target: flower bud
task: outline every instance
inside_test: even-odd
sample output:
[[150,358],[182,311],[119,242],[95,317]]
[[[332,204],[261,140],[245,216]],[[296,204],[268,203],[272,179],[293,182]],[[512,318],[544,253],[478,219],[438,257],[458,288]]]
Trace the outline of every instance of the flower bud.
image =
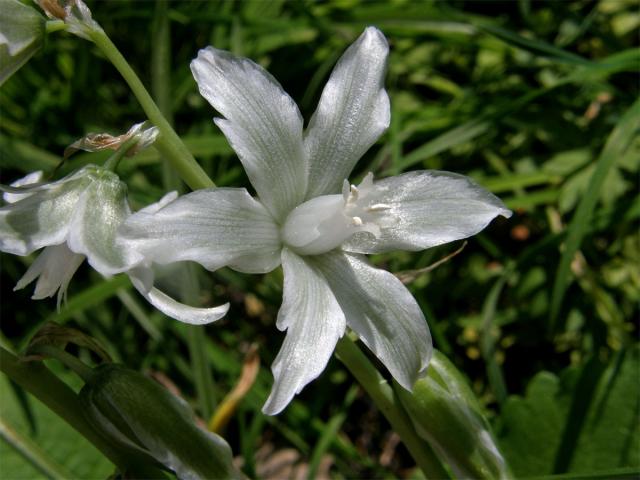
[[106,437],[122,448],[143,458],[152,459],[175,472],[179,479],[222,478],[241,478],[233,466],[231,449],[221,437],[196,427],[189,407],[154,381],[137,372],[115,364],[105,364],[96,368],[79,395],[86,408],[85,413],[90,423]]
[[25,63],[29,60],[42,45],[45,33],[45,26],[46,20],[33,8],[22,3],[18,0],[0,0],[0,47],[0,86]]
[[415,383],[412,393],[398,387],[396,389],[403,405],[409,414],[419,435],[430,443],[432,447],[450,466],[456,476],[462,478],[495,479],[510,478],[509,470],[491,434],[489,425],[482,413],[477,400],[463,376],[443,354],[435,350],[426,375]]
[[35,0],[49,18],[61,20],[65,22],[67,32],[80,37],[86,40],[91,40],[91,36],[92,32],[98,32],[102,31],[101,27],[92,17],[91,11],[82,0]]

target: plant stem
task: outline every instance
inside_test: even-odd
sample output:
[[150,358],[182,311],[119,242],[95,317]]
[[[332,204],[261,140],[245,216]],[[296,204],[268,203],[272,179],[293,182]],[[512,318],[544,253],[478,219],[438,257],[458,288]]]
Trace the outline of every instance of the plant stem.
[[138,457],[131,457],[125,452],[116,448],[94,429],[82,413],[85,409],[78,396],[73,390],[52,373],[40,362],[24,362],[4,348],[0,347],[0,371],[28,392],[34,396],[88,440],[110,460],[117,468],[129,478],[151,478],[166,479],[165,475],[154,466],[141,462]]
[[117,151],[106,160],[103,166],[106,169],[115,172],[119,163],[129,150],[137,144],[139,140],[138,135],[134,135],[134,136],[128,139],[119,147]]
[[430,447],[417,435],[409,418],[402,408],[391,387],[351,338],[346,334],[338,343],[336,347],[336,353],[338,357],[366,391],[400,437],[414,459],[427,478],[449,478],[448,474]]
[[48,34],[67,29],[67,27],[66,23],[62,20],[55,19],[57,20],[48,20],[45,24],[45,30],[47,34]]
[[[217,405],[215,387],[213,380],[213,375],[206,351],[207,344],[206,331],[204,326],[200,325],[184,325],[187,329],[187,344],[194,377],[194,381],[201,415],[206,419],[210,419]],[[192,305],[198,305],[198,293],[200,290],[199,282],[193,265],[185,264],[182,273],[182,279],[181,298],[183,302]]]
[[103,30],[92,30],[89,35],[91,39],[100,50],[104,54],[120,73],[128,84],[151,122],[159,129],[160,134],[154,145],[170,162],[179,175],[191,189],[207,188],[216,186],[197,162],[163,115],[134,71]]
[[0,370],[15,382],[38,399],[86,438],[122,471],[127,471],[128,462],[125,457],[108,443],[95,431],[82,414],[83,408],[75,392],[53,374],[42,364],[38,362],[24,362],[0,346]]
[[[161,112],[170,125],[173,121],[172,100],[170,94],[171,75],[170,52],[171,48],[170,23],[168,15],[168,1],[160,0],[155,5],[154,18],[152,31],[151,84],[153,97]],[[212,372],[206,352],[206,333],[203,326],[185,325],[189,356],[194,375],[194,381],[200,414],[206,419],[210,418],[216,406],[216,398]],[[200,286],[196,272],[192,265],[184,265],[180,272],[181,279],[180,298],[183,302],[192,305],[197,305]],[[172,172],[167,158],[163,156],[163,183],[166,190],[176,190],[180,192],[183,187]]]
[[51,345],[38,345],[31,348],[29,353],[40,355],[58,360],[75,373],[86,383],[92,375],[92,369],[77,358],[61,349]]
[[[173,116],[172,99],[170,90],[171,82],[171,24],[168,15],[168,0],[156,0],[151,35],[151,90],[153,98],[159,109],[169,124],[173,126]],[[174,175],[170,162],[162,155],[162,171],[163,183],[166,190],[182,190],[181,181]]]

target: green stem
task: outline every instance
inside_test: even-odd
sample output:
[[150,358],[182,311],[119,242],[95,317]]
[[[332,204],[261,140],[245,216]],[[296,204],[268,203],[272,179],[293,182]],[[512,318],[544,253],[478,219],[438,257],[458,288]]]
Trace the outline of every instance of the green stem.
[[[207,344],[206,331],[204,326],[192,325],[185,325],[188,330],[187,335],[187,343],[189,354],[194,376],[194,381],[201,415],[207,420],[211,418],[217,404],[213,375],[206,351]],[[183,267],[183,278],[181,292],[181,300],[186,303],[192,305],[198,305],[198,293],[200,290],[199,282],[193,265],[188,264]]]
[[62,20],[56,20],[58,19],[54,20],[50,20],[45,23],[45,30],[47,34],[48,34],[67,29],[67,27],[66,23]]
[[59,361],[75,373],[86,383],[92,375],[92,369],[77,358],[61,349],[51,345],[40,345],[29,348],[29,353],[32,354],[42,355],[48,358],[52,358]]
[[[168,16],[168,2],[164,0],[158,0],[155,4],[154,16],[151,34],[151,91],[155,102],[168,123],[173,126],[173,110],[171,92],[171,49],[170,20]],[[162,155],[162,177],[165,190],[176,190],[181,194],[184,186],[175,175],[169,160]]]
[[126,471],[127,462],[124,457],[100,436],[87,421],[82,413],[83,408],[76,394],[63,382],[54,375],[42,364],[38,362],[23,362],[0,346],[0,370],[15,382],[38,399],[92,443],[122,471]]
[[93,30],[89,34],[90,38],[121,74],[138,100],[150,121],[159,129],[160,134],[154,145],[171,163],[174,168],[189,187],[194,189],[214,187],[215,185],[200,166],[182,141],[165,118],[134,71],[103,30]]
[[[173,122],[173,112],[170,91],[171,77],[170,50],[171,52],[170,21],[168,15],[168,1],[160,0],[155,5],[154,18],[152,32],[151,83],[153,97],[160,110],[169,123]],[[212,372],[206,352],[206,334],[203,326],[187,325],[187,343],[191,364],[194,374],[194,381],[200,414],[206,419],[210,418],[216,406],[216,398]],[[198,305],[198,294],[200,287],[197,275],[192,265],[185,265],[181,272],[180,300],[191,305]],[[182,186],[177,178],[172,174],[169,162],[163,157],[163,183],[166,190],[181,190]]]
[[167,120],[169,124],[173,125],[173,117],[172,100],[170,88],[171,82],[171,50],[170,21],[168,15],[168,4],[167,0],[157,0],[155,6],[152,33],[151,36],[152,45],[151,58],[151,89],[153,97],[159,109]]
[[429,446],[417,435],[409,418],[402,408],[391,387],[360,349],[349,336],[345,335],[338,343],[336,347],[336,354],[366,391],[400,437],[414,459],[427,478],[449,478],[448,474]]
[[83,415],[84,408],[75,392],[51,372],[40,362],[24,362],[0,346],[0,371],[28,392],[34,396],[88,440],[110,460],[122,472],[128,473],[131,478],[165,478],[163,474],[153,466],[141,464],[138,458],[131,458],[124,452],[115,448],[96,431]]
[[105,162],[103,166],[104,168],[113,172],[115,171],[119,163],[129,150],[137,144],[139,140],[138,135],[134,135],[123,143],[114,154],[109,157]]

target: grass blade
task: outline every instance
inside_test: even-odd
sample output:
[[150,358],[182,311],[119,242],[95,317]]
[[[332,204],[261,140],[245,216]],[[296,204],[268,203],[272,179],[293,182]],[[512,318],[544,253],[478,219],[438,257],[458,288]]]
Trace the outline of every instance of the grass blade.
[[56,462],[30,438],[14,429],[7,423],[5,419],[0,418],[0,437],[18,452],[27,461],[47,478],[52,479],[58,479],[73,478],[70,472]]
[[484,22],[475,21],[474,24],[480,30],[508,44],[517,48],[523,49],[532,53],[549,57],[573,65],[588,65],[592,62],[574,53],[562,49],[540,40],[527,38],[509,30]]
[[586,193],[582,198],[568,228],[564,251],[563,251],[557,271],[551,297],[550,316],[550,331],[554,332],[559,325],[557,321],[564,295],[570,281],[570,269],[571,263],[589,227],[589,223],[598,200],[599,194],[607,175],[615,161],[624,153],[637,133],[640,126],[640,98],[631,106],[620,120],[609,136],[597,161],[595,170],[590,180]]

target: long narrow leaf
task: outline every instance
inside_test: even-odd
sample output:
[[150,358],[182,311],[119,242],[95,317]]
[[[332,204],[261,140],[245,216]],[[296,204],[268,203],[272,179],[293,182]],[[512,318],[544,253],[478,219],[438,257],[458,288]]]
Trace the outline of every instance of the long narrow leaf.
[[575,214],[568,228],[567,237],[564,250],[562,254],[556,275],[552,293],[550,311],[550,330],[554,331],[558,326],[557,321],[564,295],[570,281],[570,267],[575,254],[578,250],[588,229],[590,220],[598,200],[600,191],[613,164],[625,151],[640,128],[640,98],[631,106],[620,120],[608,138],[596,164],[596,168],[591,178],[587,189],[578,206]]

